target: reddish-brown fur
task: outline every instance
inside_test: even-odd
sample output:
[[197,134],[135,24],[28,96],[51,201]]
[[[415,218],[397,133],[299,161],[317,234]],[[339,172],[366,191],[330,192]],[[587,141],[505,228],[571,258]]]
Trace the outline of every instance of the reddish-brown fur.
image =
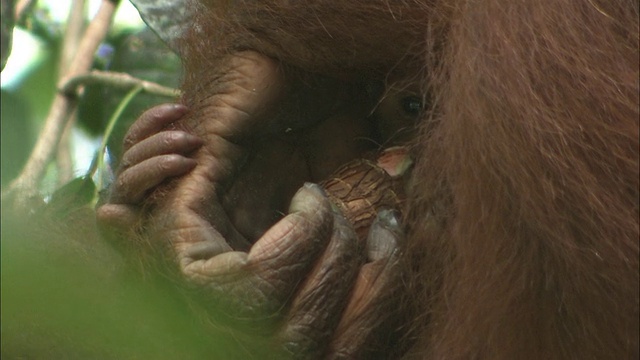
[[408,279],[407,307],[414,312],[406,337],[412,344],[409,356],[433,359],[604,359],[638,358],[639,314],[639,198],[638,2],[618,0],[532,1],[494,0],[470,1],[296,1],[274,0],[209,4],[208,11],[199,11],[199,30],[190,35],[185,53],[187,72],[185,89],[194,107],[207,93],[207,68],[216,66],[219,55],[238,50],[255,49],[305,71],[306,76],[331,75],[345,81],[403,75],[429,92],[433,106],[422,121],[409,212],[409,246],[406,252],[412,274]]

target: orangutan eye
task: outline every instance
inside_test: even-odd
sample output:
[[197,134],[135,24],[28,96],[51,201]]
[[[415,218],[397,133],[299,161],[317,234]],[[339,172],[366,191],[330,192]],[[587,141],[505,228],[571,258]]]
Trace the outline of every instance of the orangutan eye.
[[423,109],[422,99],[414,96],[405,97],[401,100],[403,111],[404,109],[405,113],[411,116],[418,116]]

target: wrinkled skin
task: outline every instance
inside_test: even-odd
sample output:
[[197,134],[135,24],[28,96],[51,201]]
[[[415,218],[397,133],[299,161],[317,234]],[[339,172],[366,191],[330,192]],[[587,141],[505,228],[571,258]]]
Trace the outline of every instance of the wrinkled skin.
[[[140,247],[165,250],[169,243],[179,271],[210,304],[209,308],[224,307],[228,318],[244,317],[249,328],[259,322],[272,322],[260,333],[301,357],[344,355],[363,358],[379,357],[378,346],[417,359],[638,359],[639,300],[638,153],[638,13],[638,1],[596,0],[547,2],[498,0],[394,1],[236,1],[194,0],[194,25],[184,33],[181,50],[185,72],[183,103],[190,109],[174,128],[203,138],[200,150],[177,153],[197,161],[193,170],[155,171],[153,165],[125,168],[113,189],[114,200],[98,213],[104,224],[137,222],[135,197],[120,194],[145,194],[151,185],[180,173],[181,177],[155,189],[143,204]],[[350,123],[358,133],[370,134],[371,126],[361,122],[376,101],[367,85],[396,75],[428,92],[429,105],[420,120],[413,154],[415,162],[402,220],[407,236],[396,239],[402,256],[397,265],[408,270],[396,297],[387,308],[373,306],[363,319],[381,319],[356,331],[331,330],[334,323],[349,330],[354,307],[331,306],[321,295],[303,297],[324,262],[323,245],[340,225],[317,192],[307,188],[296,195],[288,211],[288,198],[306,181],[315,181],[331,168],[318,150],[315,163],[309,155],[310,138],[351,159],[341,126],[334,134],[336,144],[323,137],[317,126]],[[329,296],[343,296],[354,283],[349,271],[360,264],[346,260]],[[357,299],[358,288],[364,299],[377,303],[388,292],[355,284],[356,292],[342,298]],[[377,329],[401,332],[400,347],[369,337]],[[374,125],[373,143],[385,144],[388,128]],[[385,243],[372,235],[364,254]],[[239,51],[249,49],[271,57],[277,62]],[[389,318],[401,319],[399,328],[383,324]],[[289,256],[298,246],[305,249],[303,257]],[[275,271],[272,264],[296,258]],[[403,319],[395,313],[397,308],[410,313]],[[218,324],[222,316],[209,315]],[[382,350],[385,357],[400,357]]]
[[[293,130],[287,114],[281,115],[288,84],[275,61],[253,52],[244,52],[227,58],[214,87],[216,91],[195,111],[176,104],[161,105],[147,111],[133,124],[124,141],[124,156],[108,201],[96,210],[103,232],[129,247],[140,232],[152,248],[161,249],[169,244],[179,273],[186,279],[187,285],[196,288],[210,309],[218,311],[212,321],[260,334],[281,351],[294,357],[363,357],[376,353],[363,345],[394,339],[386,327],[401,315],[395,312],[401,273],[399,259],[403,238],[397,212],[381,211],[372,227],[366,244],[359,243],[351,226],[340,212],[332,208],[322,189],[311,183],[325,178],[339,166],[385,144],[406,142],[407,131],[419,113],[414,96],[406,90],[387,92],[380,102],[364,95],[345,106],[319,107],[316,118],[302,121]],[[312,108],[324,98],[302,104]]]

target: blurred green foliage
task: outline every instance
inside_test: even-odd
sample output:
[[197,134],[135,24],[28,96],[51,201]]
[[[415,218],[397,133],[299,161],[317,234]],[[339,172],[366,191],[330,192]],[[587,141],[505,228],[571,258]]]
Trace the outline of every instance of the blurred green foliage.
[[[1,110],[0,134],[1,138],[0,167],[0,184],[4,187],[19,174],[35,143],[38,132],[47,114],[53,98],[58,74],[58,63],[62,34],[62,27],[51,18],[47,12],[40,8],[35,8],[19,25],[39,40],[45,49],[41,59],[22,81],[11,89],[2,89],[1,98]],[[22,44],[14,44],[14,48],[19,48]]]
[[85,208],[75,211],[62,219],[57,215],[53,216],[48,212],[24,214],[2,211],[2,245],[1,279],[2,283],[1,358],[6,359],[205,359],[218,344],[207,335],[206,322],[197,320],[184,297],[168,282],[150,277],[142,277],[128,268],[120,255],[97,238],[91,209]]
[[35,142],[34,127],[35,118],[31,115],[33,111],[29,105],[31,101],[24,96],[15,93],[2,90],[0,97],[1,120],[0,127],[0,183],[3,187],[8,184],[10,180],[16,177],[26,161]]
[[[28,74],[20,84],[9,89],[2,89],[1,125],[2,147],[0,156],[1,176],[0,183],[3,188],[19,173],[28,157],[49,110],[56,89],[63,32],[61,24],[57,24],[42,9],[35,9],[26,19],[23,24],[29,32],[41,41],[45,49],[43,58]],[[139,78],[175,88],[179,86],[181,75],[180,59],[149,29],[115,28],[109,35],[94,58],[94,69],[122,72]],[[108,120],[128,90],[124,89],[117,89],[104,85],[86,86],[80,100],[77,113],[78,122],[77,126],[90,137],[97,138],[103,134]],[[110,156],[116,163],[121,154],[121,144],[124,134],[132,122],[146,109],[156,104],[176,100],[143,93],[133,99],[119,120],[108,143]]]
[[[46,50],[43,55],[42,61],[36,63],[36,67],[32,69],[19,85],[11,89],[2,89],[1,98],[1,110],[0,134],[1,138],[0,169],[2,187],[6,186],[12,179],[16,177],[22,168],[34,145],[39,131],[48,112],[55,93],[55,87],[57,78],[60,37],[60,31],[44,31],[42,26],[37,26],[37,33],[42,33],[41,39]],[[20,46],[14,43],[14,47]]]

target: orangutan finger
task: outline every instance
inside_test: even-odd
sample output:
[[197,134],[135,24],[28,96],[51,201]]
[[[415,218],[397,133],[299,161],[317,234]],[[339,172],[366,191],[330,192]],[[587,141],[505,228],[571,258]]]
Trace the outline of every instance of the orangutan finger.
[[169,103],[156,106],[146,111],[134,122],[125,135],[123,142],[123,151],[125,152],[134,145],[146,138],[164,129],[166,125],[179,119],[189,110],[182,104]]
[[370,344],[378,344],[383,348],[389,348],[383,342],[392,338],[393,328],[393,322],[400,316],[397,312],[398,306],[394,301],[402,283],[400,269],[400,242],[403,238],[399,223],[393,211],[383,210],[378,215],[370,231],[367,241],[367,253],[369,262],[360,269],[353,291],[333,338],[328,358],[341,358],[346,359],[375,357],[375,348],[371,348]]
[[139,220],[139,209],[133,206],[121,204],[112,204],[108,203],[101,206],[96,209],[96,218],[98,225],[107,230],[122,232],[125,232],[132,228]]
[[162,182],[169,178],[182,175],[194,168],[198,164],[195,160],[176,154],[171,154],[154,157],[146,160],[122,172],[118,177],[111,197],[110,202],[114,203],[131,204],[136,204],[140,202],[147,192]]
[[278,336],[284,351],[289,356],[302,359],[313,358],[319,358],[325,350],[339,321],[361,265],[365,260],[355,232],[348,221],[340,214],[335,213],[332,238],[329,244],[295,297],[285,326]]
[[[96,209],[96,216],[97,228],[103,239],[108,240],[113,247],[123,250],[130,248],[136,242],[133,240],[136,236],[135,231],[140,223],[142,215],[137,207],[128,205],[118,204],[104,204]],[[127,256],[127,251],[122,252]]]
[[147,138],[132,146],[129,150],[124,153],[121,164],[122,171],[143,161],[156,156],[175,153],[185,155],[203,145],[204,141],[200,138],[182,131],[163,131]]
[[301,282],[308,273],[331,238],[331,229],[333,218],[329,202],[323,192],[317,185],[307,184],[293,197],[289,214],[270,229],[262,238],[258,240],[249,253],[234,251],[221,254],[205,260],[193,260],[183,267],[183,274],[207,288],[208,305],[227,314],[231,320],[237,322],[250,321],[254,324],[276,318]]
[[395,253],[399,251],[399,247],[404,236],[400,223],[398,219],[399,215],[395,210],[385,209],[379,211],[368,234],[366,247],[367,259],[370,262],[387,259]]

